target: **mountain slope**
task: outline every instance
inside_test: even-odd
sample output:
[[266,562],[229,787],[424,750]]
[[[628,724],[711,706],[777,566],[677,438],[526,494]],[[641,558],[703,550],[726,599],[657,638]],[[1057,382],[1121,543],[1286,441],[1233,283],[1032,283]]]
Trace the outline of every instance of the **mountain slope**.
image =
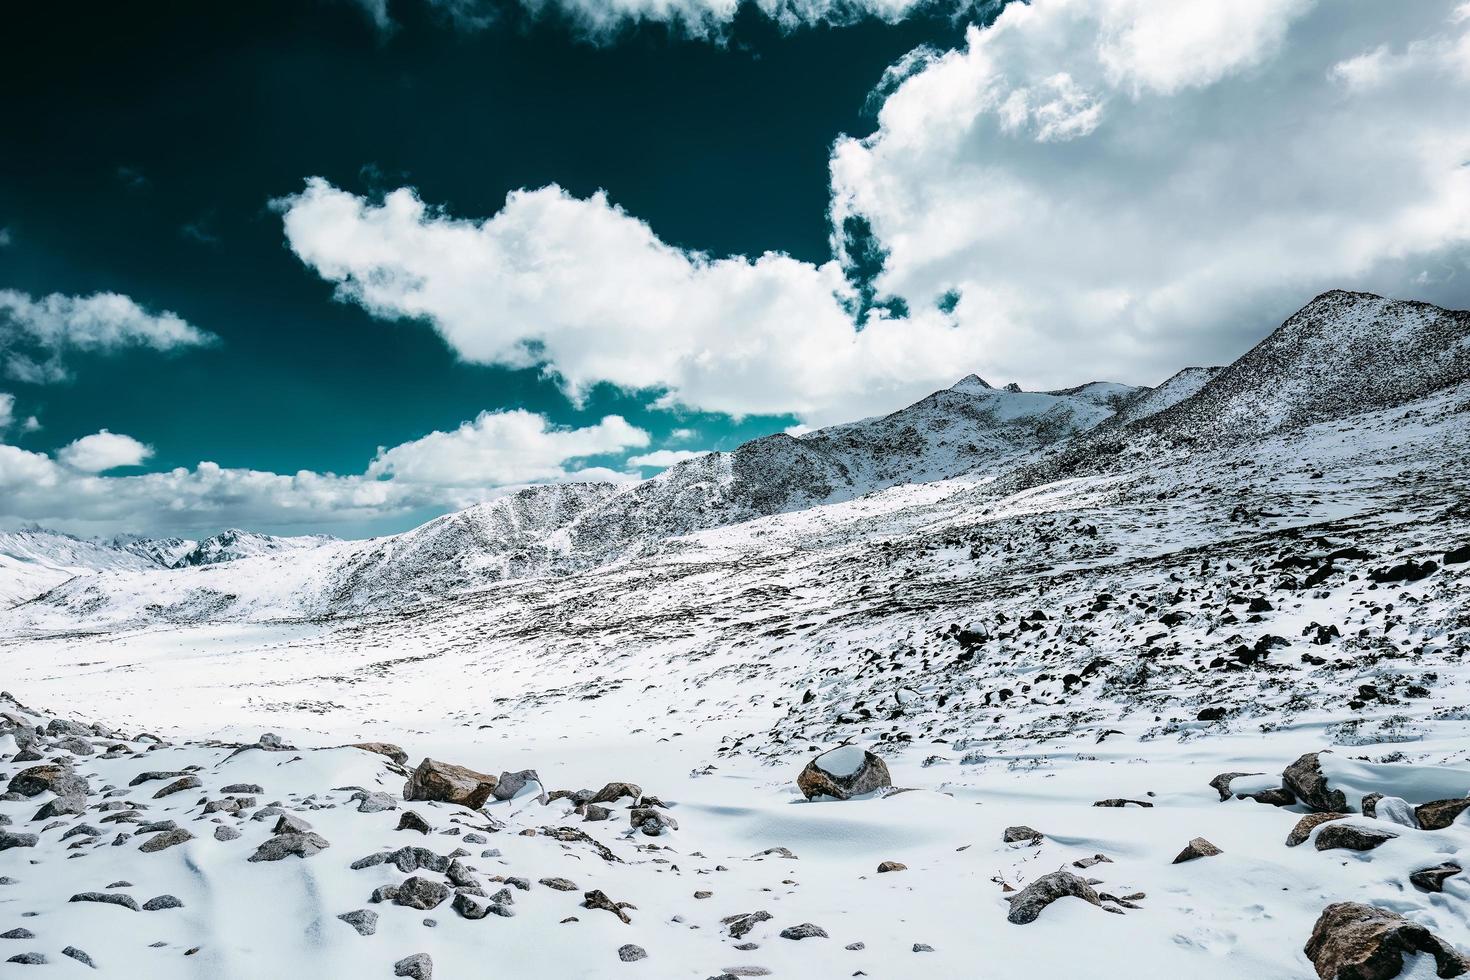
[[317,547],[338,540],[329,536],[313,535],[286,537],[262,534],[235,529],[229,529],[202,540],[176,557],[170,566],[179,568],[221,563],[256,556]]
[[7,606],[39,595],[79,575],[89,575],[112,570],[136,571],[159,567],[154,560],[133,552],[58,532],[39,528],[0,532],[0,606]]

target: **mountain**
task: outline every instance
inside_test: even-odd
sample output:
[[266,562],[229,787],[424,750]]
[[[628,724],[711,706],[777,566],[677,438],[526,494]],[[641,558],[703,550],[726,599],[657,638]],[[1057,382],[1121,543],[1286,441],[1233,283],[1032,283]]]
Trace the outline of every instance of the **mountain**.
[[228,529],[200,541],[177,556],[170,566],[180,568],[221,563],[261,555],[318,547],[338,540],[329,536],[315,535],[282,537],[245,531],[238,529]]
[[24,601],[49,590],[76,576],[117,570],[137,571],[159,567],[157,562],[146,556],[107,544],[41,528],[0,532],[0,607]]
[[181,558],[197,546],[198,542],[194,540],[173,537],[155,538],[132,534],[118,534],[105,543],[111,547],[141,556],[162,567],[174,567]]

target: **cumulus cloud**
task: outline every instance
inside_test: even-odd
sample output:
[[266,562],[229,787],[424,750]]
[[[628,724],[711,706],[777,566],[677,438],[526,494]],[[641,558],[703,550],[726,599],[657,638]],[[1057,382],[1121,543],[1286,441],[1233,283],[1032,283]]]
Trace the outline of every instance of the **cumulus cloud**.
[[398,189],[376,203],[313,177],[301,193],[278,202],[288,243],[301,260],[338,288],[339,298],[358,304],[376,316],[426,321],[467,361],[516,367],[543,366],[575,400],[599,382],[632,391],[657,390],[662,407],[685,407],[736,415],[789,413],[832,421],[874,404],[899,405],[952,381],[957,366],[974,361],[979,346],[936,311],[902,320],[874,310],[858,325],[851,314],[854,293],[835,261],[817,266],[778,253],[716,258],[667,245],[648,225],[615,207],[603,193],[581,200],[554,186],[511,193],[497,215],[478,221],[453,217],[422,202],[410,188]]
[[56,458],[65,466],[85,473],[96,473],[117,468],[141,465],[154,454],[153,448],[125,434],[116,434],[103,429],[98,432],[78,439],[59,450]]
[[627,461],[629,466],[644,468],[665,468],[687,460],[706,455],[703,451],[661,449],[645,454],[630,457]]
[[890,88],[870,137],[838,141],[831,160],[834,223],[863,221],[885,255],[872,289],[920,308],[951,298],[958,329],[983,341],[982,371],[1036,386],[1073,384],[1098,376],[1151,384],[1184,364],[1232,359],[1320,290],[1347,286],[1465,306],[1470,288],[1470,23],[1446,0],[1397,7],[1391,19],[1372,4],[1304,0],[1037,0],[1008,7],[991,28],[970,30],[964,48],[928,58]]
[[208,345],[218,339],[170,312],[151,313],[126,296],[115,293],[98,293],[87,296],[71,296],[55,293],[37,299],[19,290],[0,289],[0,359],[10,377],[33,383],[54,382],[68,377],[62,357],[72,351],[109,353],[130,347],[142,347],[160,351]]
[[450,432],[438,432],[379,452],[362,473],[342,475],[303,470],[291,475],[201,462],[194,467],[129,475],[105,475],[106,470],[146,462],[153,449],[129,437],[104,430],[69,444],[51,455],[0,443],[0,519],[46,521],[81,528],[178,532],[234,525],[283,527],[381,519],[428,510],[458,509],[493,498],[533,482],[590,481],[629,482],[637,477],[611,467],[582,465],[590,458],[648,445],[648,434],[614,415],[582,428],[555,427],[530,412],[486,413]]

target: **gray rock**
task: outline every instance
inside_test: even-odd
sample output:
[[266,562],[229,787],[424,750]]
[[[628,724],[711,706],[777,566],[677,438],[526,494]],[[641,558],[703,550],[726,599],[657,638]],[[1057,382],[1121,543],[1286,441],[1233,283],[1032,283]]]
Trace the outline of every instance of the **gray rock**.
[[797,777],[797,786],[808,800],[823,796],[845,800],[892,786],[891,776],[885,762],[879,757],[857,746],[845,745],[813,757]]
[[249,783],[235,783],[224,787],[219,791],[224,794],[262,795],[264,791],[260,785]]
[[591,890],[584,893],[583,907],[591,909],[600,909],[608,911],[615,915],[626,924],[632,922],[619,903],[614,903],[602,890]]
[[1076,897],[1096,906],[1101,906],[1100,897],[1084,879],[1068,871],[1057,871],[1042,876],[1029,884],[1025,888],[1008,898],[1011,904],[1007,917],[1013,924],[1025,924],[1034,922],[1048,905],[1063,897]]
[[583,822],[597,822],[609,820],[612,811],[606,807],[594,804],[587,804],[582,808]]
[[449,887],[441,883],[416,876],[411,876],[399,885],[392,899],[395,904],[425,911],[433,909],[448,899],[451,893]]
[[671,816],[658,808],[650,807],[639,807],[630,811],[630,825],[646,836],[659,836],[678,829],[677,821]]
[[424,800],[452,803],[478,810],[491,796],[498,782],[495,777],[460,766],[425,758],[411,775],[405,786],[403,797],[406,801]]
[[539,776],[535,770],[528,769],[516,772],[502,772],[493,791],[493,795],[496,800],[504,801],[512,799],[518,794],[530,787],[537,790],[539,795],[545,795],[540,791],[541,783]]
[[624,962],[632,962],[644,959],[649,955],[643,948],[634,944],[625,944],[619,947],[618,952],[619,959]]
[[360,936],[370,936],[375,934],[379,915],[373,911],[365,909],[359,909],[340,914],[336,917],[352,926]]
[[417,953],[399,960],[394,965],[394,977],[406,977],[412,980],[432,980],[433,972],[432,960],[427,953]]
[[86,952],[74,946],[69,945],[62,950],[63,955],[67,956],[91,968],[96,969],[96,964]]
[[1038,843],[1044,839],[1044,835],[1029,826],[1023,825],[1006,827],[1003,833],[1003,841],[1007,843]]
[[202,782],[195,776],[190,775],[179,779],[158,790],[153,796],[154,799],[160,799],[181,792],[202,787]]
[[821,927],[811,923],[803,923],[795,926],[788,927],[780,932],[780,937],[790,940],[800,940],[810,938],[829,938],[827,932]]
[[147,782],[165,779],[173,779],[190,775],[186,771],[179,770],[175,771],[149,771],[141,773],[128,782],[130,787],[135,787]]
[[214,837],[218,841],[225,842],[237,839],[242,836],[240,831],[232,826],[222,824],[216,826],[213,832]]
[[577,885],[571,881],[567,879],[559,877],[547,877],[539,880],[539,884],[554,890],[563,891],[573,891],[577,890]]
[[311,824],[298,816],[284,812],[278,819],[272,830],[272,834],[305,834],[312,830]]
[[156,911],[184,907],[184,903],[176,897],[170,894],[163,894],[150,899],[141,906],[144,911]]
[[22,927],[18,927],[0,934],[0,939],[24,940],[34,938],[34,934],[30,931]]
[[400,831],[415,831],[427,835],[433,830],[426,820],[415,811],[406,809],[402,814],[396,829]]
[[374,813],[395,810],[398,804],[395,798],[384,792],[364,792],[353,794],[353,799],[360,800],[356,812],[363,813]]
[[84,892],[73,895],[68,902],[77,903],[86,902],[115,905],[136,912],[140,910],[138,903],[130,896],[124,893],[94,892]]
[[915,953],[926,952],[933,952],[935,948],[930,945],[922,943],[914,943],[911,950]]
[[1343,819],[1351,815],[1346,813],[1319,812],[1306,814],[1300,818],[1288,835],[1285,842],[1286,846],[1293,847],[1300,845],[1308,839],[1315,828],[1327,822]]
[[9,957],[6,962],[25,965],[46,965],[48,961],[44,954],[39,952],[28,952]]
[[140,852],[151,853],[163,850],[194,839],[194,835],[186,829],[176,828],[158,834],[150,838],[139,847]]
[[320,835],[314,832],[305,833],[287,833],[275,835],[263,842],[247,860],[251,862],[277,861],[293,855],[304,859],[312,856],[329,847],[330,843]]
[[0,831],[0,853],[13,848],[28,847],[36,847],[39,841],[39,836],[35,834],[16,833],[5,831]]
[[1217,856],[1223,852],[1206,838],[1198,837],[1190,840],[1186,846],[1172,862],[1174,864],[1184,863],[1205,857]]
[[91,790],[86,779],[78,775],[70,767],[52,763],[31,767],[21,771],[11,778],[6,792],[17,793],[24,797],[34,797],[48,790],[59,796],[88,796]]
[[600,790],[585,801],[590,804],[600,804],[613,802],[625,798],[632,798],[635,802],[642,798],[643,792],[639,785],[628,782],[609,782]]
[[1458,864],[1451,862],[1446,862],[1437,866],[1416,871],[1410,874],[1410,881],[1415,887],[1427,892],[1442,892],[1444,881],[1453,876],[1462,872],[1462,867]]

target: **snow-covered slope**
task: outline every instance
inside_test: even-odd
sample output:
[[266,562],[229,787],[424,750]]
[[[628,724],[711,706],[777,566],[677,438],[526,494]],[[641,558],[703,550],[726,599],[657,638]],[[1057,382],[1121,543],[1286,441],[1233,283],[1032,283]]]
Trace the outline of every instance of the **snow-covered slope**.
[[138,571],[158,567],[153,559],[105,544],[41,528],[0,532],[0,607],[21,602],[43,593],[76,576],[112,570]]
[[160,566],[168,568],[174,567],[178,561],[200,544],[196,540],[173,537],[154,538],[135,534],[119,534],[108,540],[107,545],[139,555]]

